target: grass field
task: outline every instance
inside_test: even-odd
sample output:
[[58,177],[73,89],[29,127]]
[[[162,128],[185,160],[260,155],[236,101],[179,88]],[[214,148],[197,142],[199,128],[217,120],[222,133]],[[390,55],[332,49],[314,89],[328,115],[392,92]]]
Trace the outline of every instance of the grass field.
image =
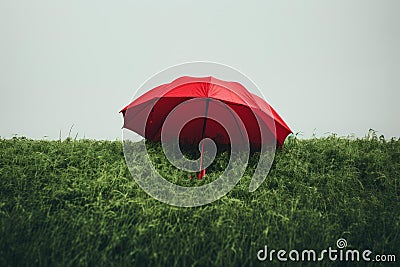
[[[399,139],[385,140],[371,132],[367,137],[360,139],[331,136],[301,140],[291,137],[285,144],[284,149],[278,151],[272,168],[264,183],[253,193],[248,193],[251,171],[256,163],[256,154],[251,160],[245,175],[231,192],[216,202],[196,208],[180,208],[169,206],[151,198],[135,183],[125,164],[121,141],[70,140],[57,141],[29,140],[24,138],[0,139],[0,266],[124,266],[139,265],[162,266],[242,266],[264,264],[257,260],[257,252],[266,245],[276,250],[309,249],[320,251],[330,246],[335,248],[337,238],[346,238],[349,248],[362,250],[369,249],[375,254],[395,254],[398,265],[400,261],[400,143]],[[169,164],[164,163],[162,156],[158,156],[158,167],[162,173],[176,173]],[[227,156],[221,153],[216,160],[222,165]],[[333,264],[326,259],[323,264],[328,265]]]

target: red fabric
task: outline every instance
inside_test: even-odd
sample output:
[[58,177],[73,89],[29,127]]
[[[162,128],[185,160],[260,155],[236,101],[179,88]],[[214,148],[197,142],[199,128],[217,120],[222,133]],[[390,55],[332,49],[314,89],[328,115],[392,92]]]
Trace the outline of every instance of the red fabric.
[[[261,98],[249,92],[240,83],[224,81],[211,77],[194,77],[184,76],[170,83],[161,85],[145,93],[121,110],[124,117],[124,127],[133,131],[150,140],[156,141],[160,140],[163,123],[171,112],[170,119],[177,122],[176,127],[180,126],[178,122],[188,112],[195,110],[200,112],[206,109],[206,103],[208,98],[207,117],[220,116],[227,118],[229,122],[237,126],[239,131],[229,137],[224,128],[212,119],[207,119],[206,126],[203,133],[204,123],[204,118],[195,119],[185,124],[179,136],[181,142],[197,144],[202,139],[206,137],[213,139],[218,143],[224,144],[237,143],[243,143],[243,131],[247,132],[249,142],[253,145],[259,145],[263,142],[276,142],[279,146],[283,145],[285,139],[292,131],[272,107]],[[179,109],[173,112],[177,106],[187,100],[197,99]],[[236,112],[235,114],[215,100],[223,102]],[[240,118],[244,122],[245,129],[239,126],[237,122]],[[259,126],[263,129],[262,142]],[[261,123],[257,122],[257,117]]]

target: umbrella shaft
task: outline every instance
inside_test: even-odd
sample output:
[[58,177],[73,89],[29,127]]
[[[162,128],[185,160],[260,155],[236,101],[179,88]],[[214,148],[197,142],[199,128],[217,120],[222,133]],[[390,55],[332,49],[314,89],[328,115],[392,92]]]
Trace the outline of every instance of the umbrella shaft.
[[[207,120],[208,111],[210,98],[207,98],[206,100],[205,113],[203,125],[201,140],[203,140],[205,136],[205,132],[206,128]],[[200,172],[202,169],[202,158],[204,150],[204,141],[202,141],[201,153],[200,158]]]

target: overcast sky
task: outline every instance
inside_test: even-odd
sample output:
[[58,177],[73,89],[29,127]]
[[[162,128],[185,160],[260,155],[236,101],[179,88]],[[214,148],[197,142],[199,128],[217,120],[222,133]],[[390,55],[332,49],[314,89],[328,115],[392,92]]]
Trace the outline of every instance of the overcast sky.
[[64,139],[72,125],[72,136],[100,139],[121,139],[122,116],[117,112],[129,103],[137,88],[152,75],[172,65],[195,60],[219,62],[240,70],[257,84],[267,100],[278,112],[294,132],[302,132],[305,138],[314,133],[321,137],[328,132],[344,136],[352,134],[362,137],[372,128],[389,138],[400,136],[399,102],[400,92],[400,1],[239,1],[158,1],[6,1],[0,0],[0,136],[9,138],[16,134],[39,139],[47,136],[52,139],[59,138],[60,129]]

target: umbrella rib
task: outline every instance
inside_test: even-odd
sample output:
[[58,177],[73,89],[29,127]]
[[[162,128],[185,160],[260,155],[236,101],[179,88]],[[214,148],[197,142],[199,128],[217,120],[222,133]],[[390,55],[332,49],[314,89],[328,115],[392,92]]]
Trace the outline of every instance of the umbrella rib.
[[234,119],[237,127],[239,130],[242,137],[242,141],[244,138],[241,128],[240,130],[240,127],[235,115],[230,108],[226,107],[228,106],[226,105],[223,106],[230,112]]
[[[139,114],[141,112],[147,107],[151,104],[153,104],[154,107],[154,102],[153,100],[158,98],[154,98],[150,100],[144,103],[147,103],[144,106],[144,107],[134,114],[135,115],[128,120],[131,121],[135,118],[136,114]],[[126,109],[125,113],[129,110],[129,109],[130,108]]]
[[[161,132],[164,122],[165,122],[165,118],[164,120],[157,129],[151,137],[150,140],[154,140],[154,139],[157,135],[159,132],[161,136]],[[173,113],[171,112],[174,112],[174,109],[172,109],[170,113],[169,112],[167,116],[169,116]]]

